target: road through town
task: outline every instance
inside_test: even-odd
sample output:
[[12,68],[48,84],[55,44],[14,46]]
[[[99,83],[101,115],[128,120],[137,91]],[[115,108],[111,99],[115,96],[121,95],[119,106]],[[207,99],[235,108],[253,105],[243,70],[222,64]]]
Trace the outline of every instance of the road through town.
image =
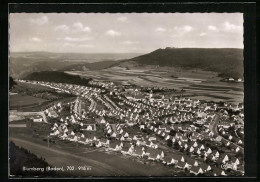
[[227,142],[229,142],[236,146],[237,148],[238,146],[240,150],[244,153],[244,148],[234,143],[229,140],[226,139],[219,135],[218,130],[217,132],[217,127],[219,123],[219,118],[220,118],[219,114],[216,114],[212,122],[210,123],[209,128],[214,135],[220,137]]
[[214,135],[217,136],[219,135],[217,129],[217,128],[219,121],[219,116],[220,118],[219,114],[216,114],[212,122],[210,123],[209,128]]

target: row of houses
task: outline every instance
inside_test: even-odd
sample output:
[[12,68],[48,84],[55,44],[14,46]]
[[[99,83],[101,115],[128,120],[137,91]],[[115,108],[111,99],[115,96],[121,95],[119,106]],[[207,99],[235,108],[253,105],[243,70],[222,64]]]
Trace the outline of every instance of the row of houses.
[[178,131],[175,136],[172,136],[168,135],[164,132],[155,132],[157,131],[156,129],[158,128],[152,128],[154,127],[149,124],[147,124],[146,127],[152,131],[153,131],[158,135],[159,135],[165,138],[165,140],[171,140],[173,144],[174,143],[176,143],[180,146],[179,147],[183,149],[183,151],[186,151],[194,155],[201,157],[203,156],[203,157],[205,161],[208,159],[213,162],[220,164],[224,164],[228,162],[232,162],[232,164],[235,162],[236,165],[233,165],[233,167],[236,171],[237,167],[237,165],[241,164],[240,163],[237,159],[230,161],[231,159],[227,154],[225,155],[220,155],[219,151],[215,150],[210,149],[212,148],[206,147],[202,144],[200,144],[203,139],[204,138],[198,138],[198,139],[194,141],[188,142],[187,137],[184,137],[182,133],[178,133]]
[[[144,158],[144,156],[148,160],[156,161],[164,163],[166,165],[173,165],[178,168],[183,169],[187,169],[192,173],[196,175],[205,173],[212,170],[210,165],[206,166],[206,165],[195,160],[188,159],[183,156],[172,153],[168,153],[165,155],[164,151],[151,148],[144,146],[133,145],[133,143],[124,141],[114,140],[109,140],[105,138],[98,139],[98,138],[94,136],[90,137],[85,137],[84,134],[77,134],[72,131],[67,131],[68,135],[65,134],[67,129],[65,125],[59,126],[64,130],[64,134],[60,133],[60,138],[73,142],[77,142],[83,144],[91,144],[97,147],[104,147],[108,150],[121,152],[124,155],[130,155],[136,157]],[[56,123],[51,130],[55,131],[59,127]],[[221,171],[221,173],[216,173],[216,175],[224,175],[225,171]]]

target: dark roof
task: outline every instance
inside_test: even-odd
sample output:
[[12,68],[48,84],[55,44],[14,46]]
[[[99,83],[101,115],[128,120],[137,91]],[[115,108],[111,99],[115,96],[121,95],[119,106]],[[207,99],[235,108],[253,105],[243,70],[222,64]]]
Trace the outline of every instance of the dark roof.
[[180,162],[182,158],[183,157],[185,161],[185,158],[183,156],[179,155],[174,155],[174,159],[177,160],[179,161],[177,162]]
[[137,146],[136,148],[135,146],[134,152],[139,155],[142,155],[143,151],[142,152],[142,147]]
[[169,163],[169,161],[170,163],[173,158],[172,156],[168,155],[164,157],[164,161]]
[[213,171],[213,173],[217,175],[218,176],[220,176],[222,171],[221,169],[216,167],[212,167]]
[[198,173],[200,168],[200,166],[192,166],[190,170],[191,171],[196,172],[194,173]]
[[107,139],[103,138],[102,139],[101,137],[100,142],[105,143],[107,142]]
[[185,166],[186,162],[178,161],[177,165],[182,168]]
[[151,158],[156,158],[159,153],[157,152],[151,152],[149,156]]
[[79,142],[80,141],[81,141],[85,142],[86,140],[86,138],[80,138]]
[[152,148],[148,148],[146,152],[151,154],[152,153],[156,153],[157,151],[157,150]]

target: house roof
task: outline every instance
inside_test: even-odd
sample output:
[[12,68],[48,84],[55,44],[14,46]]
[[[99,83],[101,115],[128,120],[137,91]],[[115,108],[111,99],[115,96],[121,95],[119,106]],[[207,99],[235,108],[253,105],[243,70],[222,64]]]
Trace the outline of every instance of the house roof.
[[221,169],[216,167],[212,167],[213,173],[213,174],[217,174],[215,175],[220,176],[222,171]]
[[151,152],[149,155],[150,158],[156,158],[159,153],[157,152]]
[[84,138],[80,138],[79,141],[85,142],[87,140]]
[[172,161],[173,157],[174,156],[168,155],[164,157],[164,161],[168,163]]
[[184,168],[184,167],[186,163],[187,162],[178,161],[177,165],[182,168]]
[[128,142],[123,142],[123,147],[130,148],[132,145]]
[[186,161],[188,164],[193,165],[195,162],[195,160],[190,158],[187,158]]
[[181,155],[174,155],[174,159],[180,161],[181,161],[182,157],[183,157],[185,161],[185,158]]
[[98,143],[98,141],[93,141],[93,142],[96,146]]
[[68,138],[74,139],[75,135],[68,135]]
[[137,146],[137,147],[134,148],[134,152],[139,155],[142,155],[143,152],[142,147]]
[[190,170],[191,171],[196,172],[194,173],[198,173],[201,167],[199,166],[192,166]]
[[110,149],[111,148],[116,148],[117,147],[117,143],[111,142],[109,144]]
[[107,142],[107,139],[106,138],[102,138],[101,137],[100,142],[105,143]]
[[147,151],[146,152],[150,154],[152,153],[156,153],[158,151],[155,149],[151,148],[147,148]]

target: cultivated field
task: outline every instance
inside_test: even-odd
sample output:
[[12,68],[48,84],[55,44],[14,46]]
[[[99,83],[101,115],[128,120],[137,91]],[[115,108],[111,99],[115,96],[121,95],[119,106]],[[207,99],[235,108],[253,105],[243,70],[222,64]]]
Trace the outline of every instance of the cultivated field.
[[174,89],[185,89],[185,95],[188,95],[194,98],[209,101],[214,101],[243,102],[243,83],[229,83],[219,81],[223,78],[218,77],[216,73],[207,71],[197,70],[182,70],[174,68],[171,70],[168,68],[156,68],[150,67],[128,69],[120,67],[114,67],[106,69],[97,71],[70,71],[65,73],[76,74],[87,78],[91,78],[102,81],[112,81],[118,84],[133,84],[141,86],[150,87],[160,87]]

